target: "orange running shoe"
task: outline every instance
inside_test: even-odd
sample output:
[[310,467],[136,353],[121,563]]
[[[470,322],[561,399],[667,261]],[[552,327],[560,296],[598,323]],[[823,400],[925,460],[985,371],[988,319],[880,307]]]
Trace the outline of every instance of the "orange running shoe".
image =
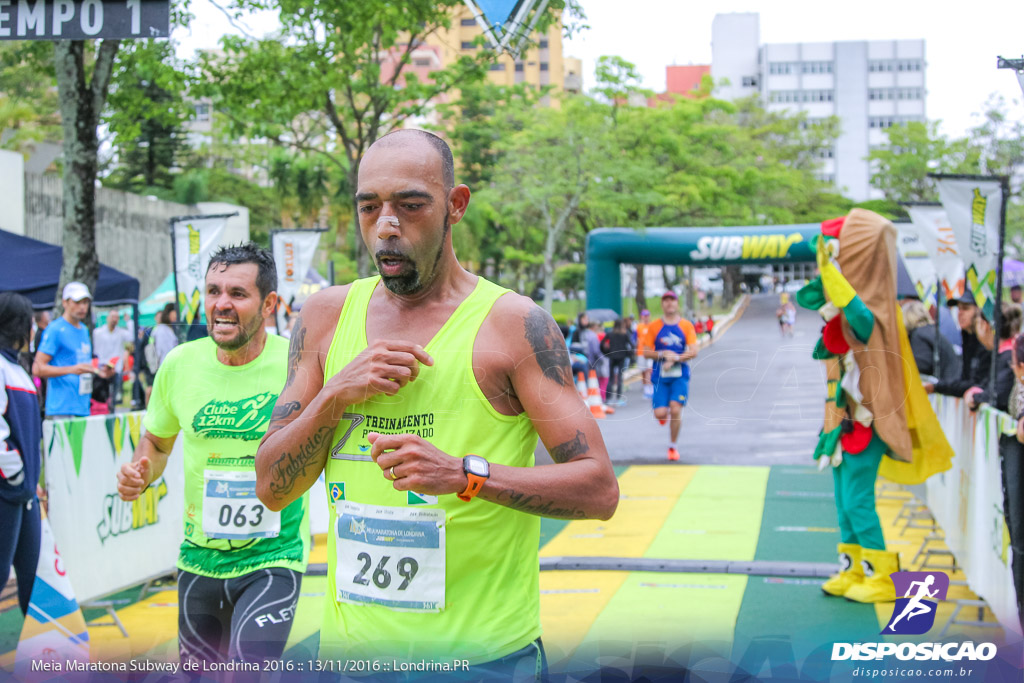
[[665,419],[658,419],[659,425],[664,427],[667,422],[667,420]]
[[679,453],[675,447],[669,447],[667,456],[669,461],[679,461],[680,457]]

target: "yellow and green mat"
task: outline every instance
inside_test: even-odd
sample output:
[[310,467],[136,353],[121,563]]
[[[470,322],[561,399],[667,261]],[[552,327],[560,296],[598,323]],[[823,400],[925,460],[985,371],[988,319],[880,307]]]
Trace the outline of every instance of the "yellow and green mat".
[[[540,572],[541,608],[545,645],[553,672],[583,673],[609,667],[625,671],[696,668],[726,661],[750,671],[790,672],[793,666],[825,666],[832,642],[884,641],[879,633],[891,615],[892,604],[872,606],[824,596],[819,588],[825,577],[801,575],[769,576],[741,573],[655,571],[557,570]],[[810,467],[781,467],[646,465],[617,469],[622,500],[611,521],[542,521],[541,563],[556,558],[602,558],[746,562],[835,563],[838,539],[831,476]],[[177,600],[174,585],[136,601],[138,591],[119,594],[117,614],[130,635],[126,639],[115,626],[90,626],[92,659],[176,658]],[[309,574],[303,580],[301,596],[285,658],[304,661],[316,656],[326,578]],[[880,499],[879,509],[890,550],[899,551],[906,569],[924,535],[924,530],[906,529],[897,518],[902,499]],[[11,671],[21,616],[16,606],[0,614],[0,661],[0,669]],[[965,639],[994,640],[993,630],[960,628],[951,632]],[[326,542],[318,537],[310,559],[313,564],[326,564]],[[948,621],[952,604],[940,604],[935,633]],[[975,598],[965,587],[950,589],[950,598]],[[100,618],[100,611],[86,612],[87,618]]]

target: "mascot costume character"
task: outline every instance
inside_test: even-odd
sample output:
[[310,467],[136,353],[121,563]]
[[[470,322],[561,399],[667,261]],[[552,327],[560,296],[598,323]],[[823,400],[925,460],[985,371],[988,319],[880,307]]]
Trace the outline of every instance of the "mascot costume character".
[[800,290],[796,299],[802,307],[818,311],[826,323],[812,355],[826,364],[828,385],[824,424],[814,455],[821,469],[832,468],[841,541],[838,546],[841,571],[821,587],[826,594],[864,603],[893,601],[896,596],[890,574],[899,570],[899,554],[887,551],[874,499],[877,474],[902,484],[919,484],[932,474],[949,469],[953,453],[923,390],[896,298],[897,263],[896,230],[890,221],[870,211],[855,208],[847,216],[823,222],[821,235],[814,237],[819,276]]

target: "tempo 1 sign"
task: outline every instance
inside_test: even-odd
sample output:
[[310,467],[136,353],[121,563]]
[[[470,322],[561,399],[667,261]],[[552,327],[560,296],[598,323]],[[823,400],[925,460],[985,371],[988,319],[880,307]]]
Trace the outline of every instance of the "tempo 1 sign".
[[169,0],[0,0],[0,40],[75,40],[109,38],[156,38],[169,36]]

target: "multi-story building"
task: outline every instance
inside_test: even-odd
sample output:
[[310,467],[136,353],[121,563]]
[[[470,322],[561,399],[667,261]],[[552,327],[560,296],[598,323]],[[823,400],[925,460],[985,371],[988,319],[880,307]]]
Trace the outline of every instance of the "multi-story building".
[[[508,85],[526,83],[536,86],[553,86],[556,92],[564,91],[566,75],[562,42],[562,23],[556,20],[543,34],[538,32],[531,36],[530,46],[516,60],[504,53],[490,68],[489,80],[495,84]],[[458,8],[449,28],[436,31],[425,39],[425,44],[439,49],[438,55],[443,66],[450,64],[463,55],[473,53],[480,49],[482,29],[467,7]],[[572,76],[580,76],[578,68]],[[576,82],[571,80],[570,85],[577,86]],[[581,79],[578,87],[583,88]]]
[[925,120],[925,40],[886,40],[760,44],[759,15],[755,13],[717,14],[712,25],[712,56],[711,73],[717,85],[725,78],[729,83],[719,86],[718,95],[729,100],[758,94],[769,111],[785,110],[806,112],[809,122],[837,115],[840,122],[840,134],[833,148],[822,152],[821,179],[832,184],[844,195],[858,201],[881,197],[881,193],[870,186],[871,168],[866,158],[872,149],[887,144],[885,129],[895,124]]
[[572,57],[563,57],[563,68],[564,76],[563,87],[566,92],[576,94],[582,94],[583,90],[583,67],[581,59]]

